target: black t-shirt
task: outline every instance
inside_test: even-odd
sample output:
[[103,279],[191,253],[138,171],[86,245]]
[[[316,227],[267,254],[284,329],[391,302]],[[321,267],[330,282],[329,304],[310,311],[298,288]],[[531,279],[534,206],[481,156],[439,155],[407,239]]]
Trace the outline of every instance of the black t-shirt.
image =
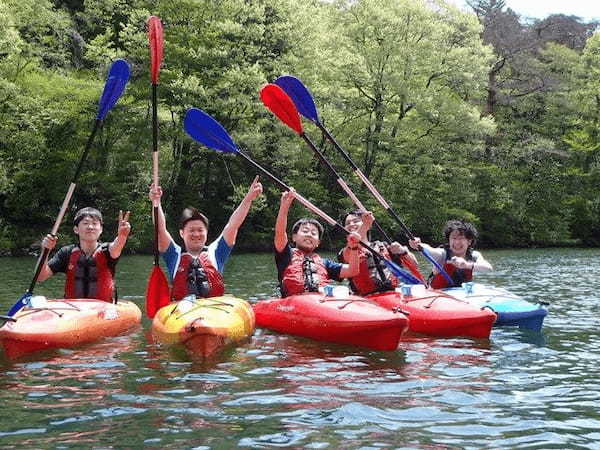
[[[73,250],[78,247],[76,244],[71,244],[60,248],[52,258],[48,261],[48,265],[54,274],[60,272],[67,273],[70,257]],[[104,253],[106,257],[108,267],[112,274],[114,275],[118,260],[111,257],[109,249],[109,243],[102,243],[98,245],[100,247],[100,251]]]

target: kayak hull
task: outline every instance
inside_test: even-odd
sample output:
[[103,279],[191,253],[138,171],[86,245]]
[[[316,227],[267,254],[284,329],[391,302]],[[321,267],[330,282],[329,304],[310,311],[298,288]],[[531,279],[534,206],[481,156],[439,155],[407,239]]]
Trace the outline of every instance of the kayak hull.
[[205,298],[193,301],[184,300],[165,306],[156,313],[152,323],[152,333],[155,339],[167,346],[180,346],[197,356],[207,357],[217,353],[226,347],[242,341],[253,334],[255,327],[255,319],[253,309],[247,301],[230,296]]
[[48,299],[43,307],[35,308],[26,307],[17,312],[14,317],[15,322],[9,321],[0,328],[0,341],[6,355],[11,359],[17,358],[26,354],[43,350],[62,348],[71,348],[97,341],[103,338],[120,335],[140,323],[141,319],[141,311],[137,305],[128,301],[120,301],[115,304],[95,299]]
[[321,341],[353,345],[377,350],[390,351],[396,350],[402,335],[408,327],[408,318],[400,312],[386,310],[375,303],[362,297],[350,295],[341,297],[328,297],[318,293],[307,293],[283,298],[263,300],[253,305],[256,316],[257,326],[282,333],[309,338]]
[[497,313],[498,317],[494,325],[497,326],[517,326],[521,329],[524,329],[536,332],[540,332],[542,328],[544,319],[548,315],[548,310],[541,304],[535,304],[527,301],[520,297],[515,295],[504,289],[478,283],[473,283],[464,287],[445,289],[444,292],[479,307],[485,307]]
[[492,327],[496,319],[496,314],[488,309],[478,307],[439,291],[423,289],[423,292],[406,295],[392,291],[388,292],[375,294],[368,297],[384,308],[392,310],[396,309],[407,313],[409,320],[409,329],[410,333],[423,334],[438,337],[454,337],[489,338]]

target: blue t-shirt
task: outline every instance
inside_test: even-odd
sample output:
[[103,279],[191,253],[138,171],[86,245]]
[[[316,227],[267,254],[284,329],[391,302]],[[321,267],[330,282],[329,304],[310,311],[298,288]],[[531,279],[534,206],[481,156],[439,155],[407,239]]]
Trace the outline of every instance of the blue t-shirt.
[[[222,275],[225,263],[228,259],[232,249],[221,235],[207,247],[208,256],[211,262]],[[170,281],[172,282],[178,268],[182,253],[182,248],[172,240],[166,252],[160,253],[166,265]]]

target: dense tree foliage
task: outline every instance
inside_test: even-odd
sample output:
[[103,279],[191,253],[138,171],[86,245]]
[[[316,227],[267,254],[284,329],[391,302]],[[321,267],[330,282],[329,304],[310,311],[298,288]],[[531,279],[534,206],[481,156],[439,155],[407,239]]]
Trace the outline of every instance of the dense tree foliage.
[[[439,244],[441,227],[447,219],[457,217],[474,221],[480,230],[482,246],[600,245],[600,36],[594,33],[596,24],[557,14],[540,21],[525,21],[498,0],[471,0],[472,12],[463,12],[440,0],[341,0],[330,2],[315,0],[173,0],[167,3],[144,0],[2,0],[0,6],[0,252],[17,253],[31,249],[51,227],[92,126],[107,69],[115,58],[127,59],[133,76],[123,97],[108,116],[85,165],[69,212],[90,204],[105,212],[105,238],[113,234],[119,209],[131,210],[133,231],[127,250],[148,251],[151,247],[151,217],[147,192],[151,177],[151,158],[149,56],[145,23],[150,14],[162,17],[165,33],[165,56],[159,84],[160,161],[165,210],[173,230],[182,207],[195,204],[211,218],[211,232],[218,233],[256,174],[241,159],[199,146],[183,133],[182,122],[186,109],[199,106],[219,120],[243,150],[336,218],[352,204],[300,140],[265,109],[257,96],[261,86],[282,74],[295,74],[311,89],[323,122],[399,213],[411,230],[424,239]],[[265,197],[254,207],[239,237],[239,246],[248,249],[269,249],[280,192],[265,179]],[[389,232],[405,240],[398,227],[353,176],[349,168],[312,125],[305,123],[306,130]],[[61,231],[63,242],[71,239],[69,214]],[[329,235],[324,245],[338,245],[337,236]],[[295,217],[306,213],[299,207],[293,208]]]

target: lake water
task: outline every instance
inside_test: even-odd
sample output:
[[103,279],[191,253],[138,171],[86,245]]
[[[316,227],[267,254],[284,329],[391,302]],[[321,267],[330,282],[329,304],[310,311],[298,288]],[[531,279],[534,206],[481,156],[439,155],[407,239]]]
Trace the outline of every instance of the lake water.
[[[490,340],[416,338],[403,344],[398,352],[375,352],[292,337],[257,329],[251,340],[208,361],[194,361],[184,354],[170,352],[150,341],[150,321],[145,317],[140,327],[129,334],[77,349],[48,352],[10,363],[0,353],[0,448],[195,448],[199,449],[256,448],[370,449],[379,448],[587,448],[600,449],[600,335],[600,276],[600,249],[541,249],[484,252],[497,270],[477,280],[504,287],[533,302],[544,301],[551,303],[542,334],[534,334],[512,329],[494,329]],[[226,269],[228,292],[253,301],[275,293],[275,272],[272,254],[233,255]],[[5,312],[27,289],[35,262],[33,258],[0,258],[0,309]],[[146,282],[152,267],[152,256],[124,257],[119,264],[119,294],[143,307]],[[37,286],[36,293],[50,297],[61,296],[63,280],[57,277]]]

